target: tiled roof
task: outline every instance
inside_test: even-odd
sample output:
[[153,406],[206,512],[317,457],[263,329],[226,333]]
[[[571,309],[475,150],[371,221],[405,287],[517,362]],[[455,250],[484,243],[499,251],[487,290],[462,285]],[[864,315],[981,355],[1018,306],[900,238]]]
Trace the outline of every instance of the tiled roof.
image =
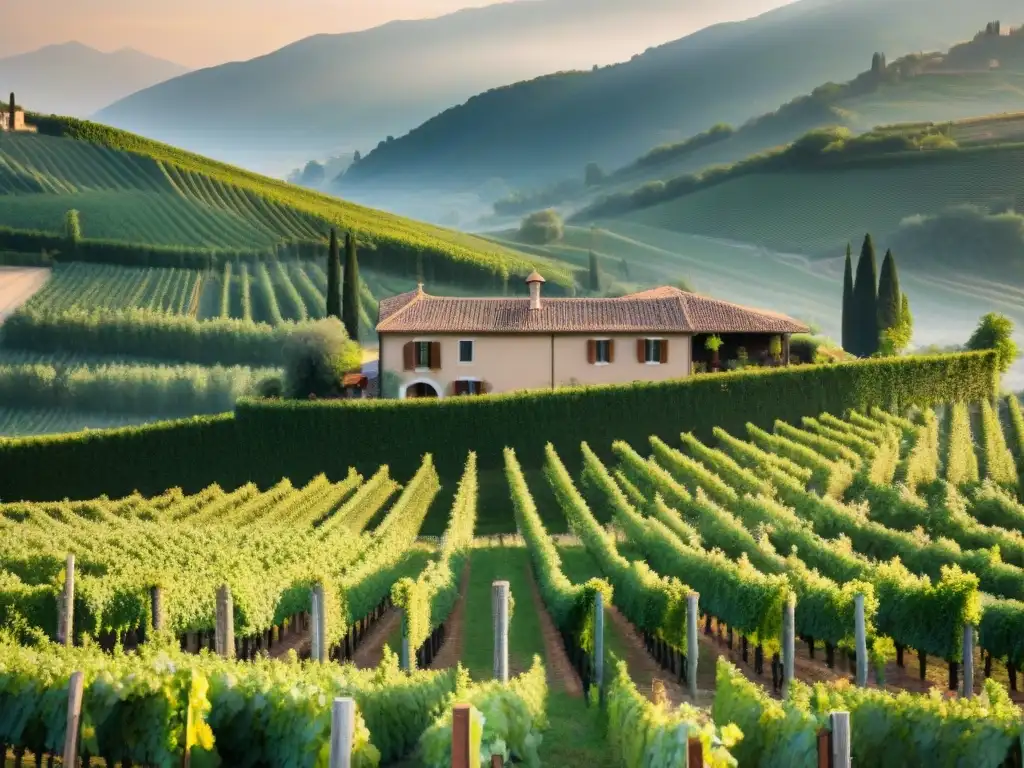
[[384,299],[380,302],[378,332],[417,333],[475,333],[632,332],[723,333],[740,332],[763,333],[799,333],[808,331],[807,326],[782,314],[753,309],[669,287],[662,287],[618,298],[542,298],[540,310],[531,310],[529,298],[460,298],[434,297],[419,290]]

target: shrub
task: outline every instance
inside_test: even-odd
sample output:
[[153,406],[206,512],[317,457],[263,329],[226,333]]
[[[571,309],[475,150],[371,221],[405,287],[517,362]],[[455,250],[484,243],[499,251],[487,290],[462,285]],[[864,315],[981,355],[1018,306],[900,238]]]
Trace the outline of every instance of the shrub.
[[335,318],[327,318],[294,332],[289,339],[285,372],[285,392],[289,397],[302,398],[312,394],[318,397],[330,397],[340,394],[342,374],[361,368],[361,348],[349,338],[341,322]]
[[552,208],[530,214],[524,218],[519,231],[519,238],[522,242],[539,245],[543,245],[560,240],[564,233],[564,227],[561,217]]

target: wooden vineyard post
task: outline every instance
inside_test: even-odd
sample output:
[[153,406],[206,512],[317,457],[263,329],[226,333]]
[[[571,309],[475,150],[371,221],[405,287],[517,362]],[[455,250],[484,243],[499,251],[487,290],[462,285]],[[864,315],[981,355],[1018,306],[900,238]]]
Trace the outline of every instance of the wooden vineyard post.
[[504,762],[501,755],[495,754],[491,756],[491,763],[490,768],[504,768]]
[[817,735],[817,768],[831,768],[832,764],[832,739],[831,732],[826,729],[821,729]]
[[84,676],[82,672],[78,671],[72,674],[69,681],[65,744],[63,752],[63,766],[76,766],[78,759],[78,744],[84,684]]
[[964,626],[963,651],[963,691],[962,696],[970,699],[973,695],[974,669],[974,627],[969,623]]
[[58,613],[58,643],[67,646],[74,646],[74,603],[75,581],[75,554],[68,554],[66,562],[66,578]]
[[697,692],[697,673],[699,652],[698,639],[698,627],[699,621],[698,606],[699,594],[695,592],[690,592],[687,597],[687,668],[689,692],[692,699],[696,702]]
[[353,698],[335,698],[333,703],[330,748],[330,768],[351,768],[354,737],[356,705]]
[[850,716],[848,712],[832,712],[830,716],[832,736],[832,768],[852,768],[851,743]]
[[311,659],[325,664],[328,660],[328,649],[326,641],[327,629],[325,594],[323,585],[318,583],[313,586],[311,593],[311,609],[310,614],[311,636]]
[[217,655],[223,658],[233,658],[235,654],[235,649],[233,619],[233,601],[230,589],[226,584],[218,588],[216,606],[215,647]]
[[452,744],[452,768],[470,768],[470,704],[458,704],[453,707]]
[[702,744],[699,738],[692,737],[688,739],[687,750],[687,764],[686,768],[703,768],[704,765]]
[[795,596],[791,595],[784,606],[783,625],[783,686],[788,690],[790,682],[795,678]]
[[163,589],[159,586],[153,586],[150,593],[152,620],[152,624],[154,633],[161,632],[164,628],[163,595]]
[[504,684],[508,683],[508,639],[509,625],[508,610],[510,585],[508,581],[495,581],[492,585],[492,602],[494,637],[494,678]]
[[598,688],[599,692],[603,692],[604,660],[604,604],[603,595],[600,591],[595,594],[595,626],[594,649],[594,681]]
[[864,594],[857,594],[855,598],[855,630],[856,652],[856,682],[859,687],[867,687],[868,666],[864,602]]

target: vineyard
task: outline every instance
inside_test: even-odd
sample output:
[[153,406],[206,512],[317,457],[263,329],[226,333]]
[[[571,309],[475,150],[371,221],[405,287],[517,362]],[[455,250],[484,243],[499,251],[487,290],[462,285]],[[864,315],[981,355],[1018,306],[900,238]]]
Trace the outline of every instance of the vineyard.
[[[503,275],[526,276],[538,261],[472,236],[423,224],[379,211],[367,209],[116,130],[71,119],[37,117],[40,134],[11,135],[0,149],[0,227],[54,234],[63,232],[65,214],[70,208],[80,211],[83,238],[151,246],[265,250],[290,242],[323,241],[330,226],[355,233],[365,251],[381,261],[380,266],[398,274],[415,275],[416,259],[449,276],[489,284]],[[571,287],[572,275],[561,265],[546,263],[550,281]]]
[[[457,477],[441,477],[429,454],[403,485],[383,466],[373,473],[226,489],[213,485],[189,495],[176,488],[154,497],[0,504],[0,702],[16,718],[0,719],[0,740],[17,756],[63,754],[68,691],[82,685],[80,753],[121,764],[178,765],[182,752],[232,765],[450,766],[458,763],[467,721],[459,702],[472,703],[467,738],[489,766],[492,754],[528,765],[685,765],[698,751],[707,766],[818,766],[820,746],[845,742],[856,765],[1019,766],[1022,723],[1017,673],[1024,661],[1024,507],[1016,496],[1024,447],[1024,416],[1015,398],[893,413],[877,410],[820,416],[700,441],[687,432],[679,440],[587,446],[574,468],[549,444],[541,471],[523,468],[515,451],[506,448],[503,470],[479,469],[472,453]],[[338,763],[331,699],[350,696],[357,708],[344,745],[351,762]],[[508,535],[481,539],[497,522]]]
[[753,173],[625,216],[628,221],[676,231],[723,238],[805,253],[816,253],[862,237],[865,230],[885,234],[896,230],[906,217],[939,213],[950,207],[967,203],[986,207],[1019,199],[1024,192],[1020,176],[1015,171],[1024,156],[1024,149],[1007,147],[974,151],[964,150],[930,158],[811,172]]

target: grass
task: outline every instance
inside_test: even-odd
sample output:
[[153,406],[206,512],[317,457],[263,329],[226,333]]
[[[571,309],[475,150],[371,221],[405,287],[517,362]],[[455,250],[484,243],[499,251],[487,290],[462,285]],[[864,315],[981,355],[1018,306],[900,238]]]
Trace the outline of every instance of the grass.
[[474,548],[471,554],[471,577],[466,595],[462,662],[474,680],[493,679],[493,630],[491,620],[491,597],[492,583],[497,580],[509,581],[514,604],[509,633],[509,674],[516,675],[529,669],[534,655],[545,655],[539,617],[533,606],[530,587],[529,554],[524,546]]
[[[331,225],[355,232],[364,244],[404,258],[417,251],[467,269],[485,272],[501,271],[524,276],[538,264],[539,260],[469,235],[355,205],[121,131],[69,118],[41,118],[39,135],[10,135],[0,148],[0,194],[6,195],[0,225],[54,232],[62,231],[64,212],[73,207],[81,212],[83,236],[151,244],[235,247],[263,247],[288,240],[323,238]],[[551,263],[544,265],[548,279],[571,286],[572,279],[561,266]]]

